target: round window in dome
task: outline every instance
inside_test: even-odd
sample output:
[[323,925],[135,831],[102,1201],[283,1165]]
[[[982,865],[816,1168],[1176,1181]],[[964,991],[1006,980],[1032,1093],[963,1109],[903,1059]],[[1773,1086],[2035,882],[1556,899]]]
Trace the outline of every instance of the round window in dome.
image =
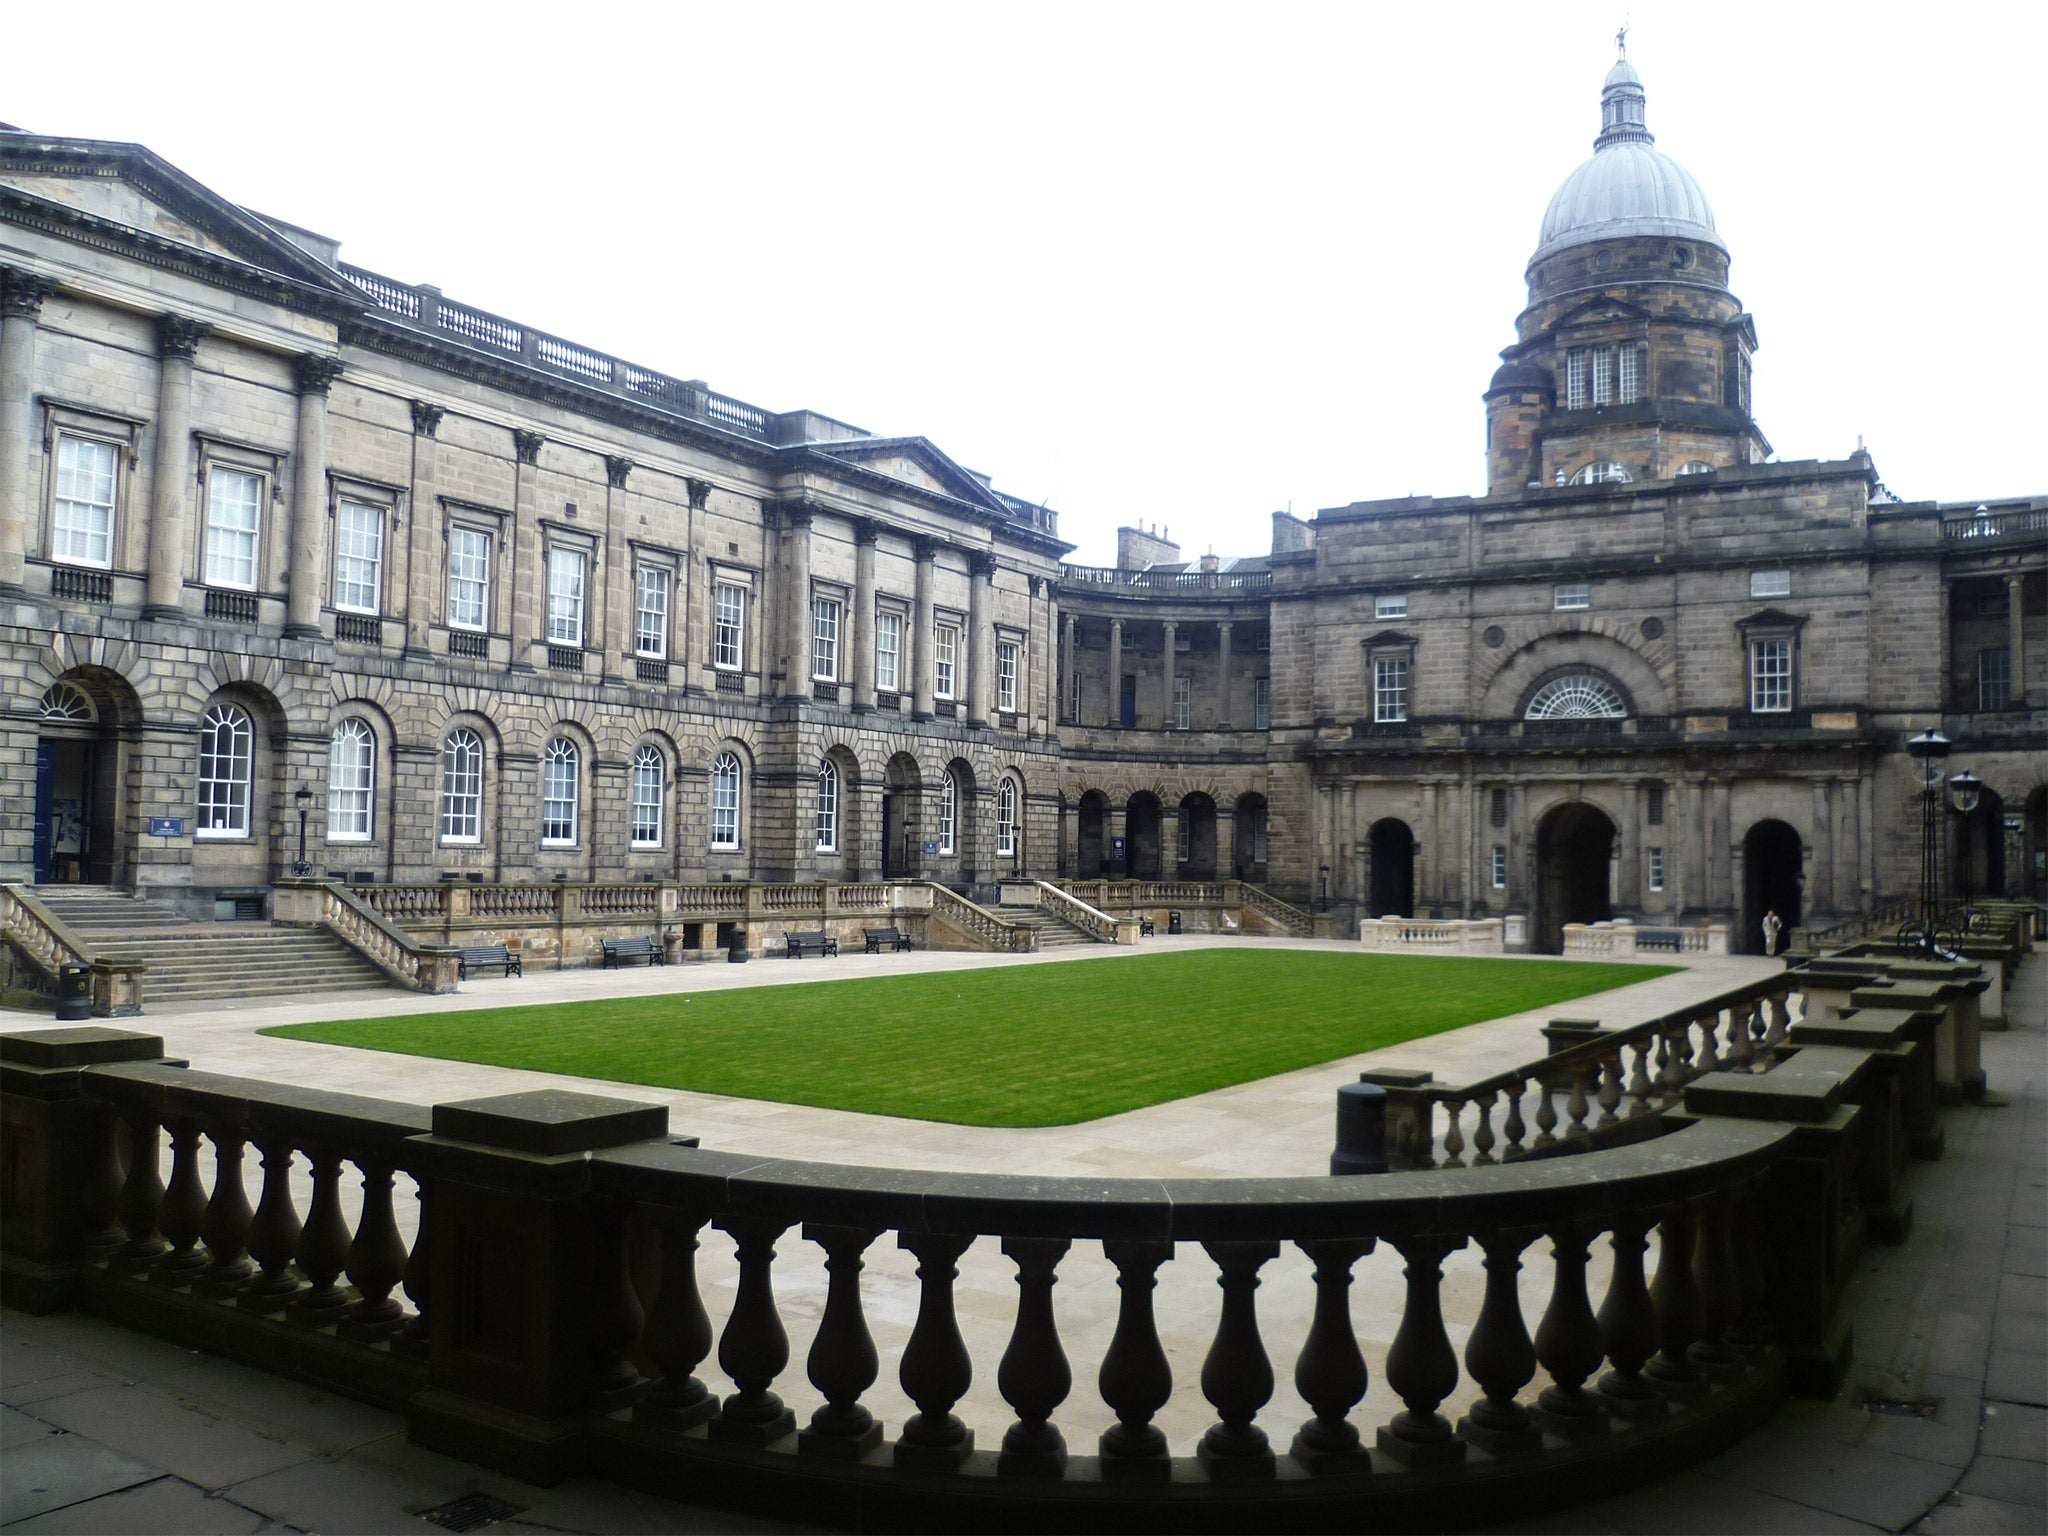
[[1625,467],[1614,461],[1598,461],[1583,466],[1572,475],[1570,483],[1576,485],[1629,482],[1632,478]]
[[1594,264],[1597,270],[1604,271],[1608,270],[1613,265],[1613,254],[1609,251],[1604,250],[1597,253],[1594,260]]
[[1541,687],[1531,699],[1523,717],[1530,720],[1582,719],[1617,719],[1626,717],[1626,706],[1618,691],[1604,679],[1592,674],[1572,674],[1557,678]]
[[1680,269],[1691,267],[1694,259],[1693,254],[1689,247],[1680,245],[1673,248],[1672,257],[1674,266]]

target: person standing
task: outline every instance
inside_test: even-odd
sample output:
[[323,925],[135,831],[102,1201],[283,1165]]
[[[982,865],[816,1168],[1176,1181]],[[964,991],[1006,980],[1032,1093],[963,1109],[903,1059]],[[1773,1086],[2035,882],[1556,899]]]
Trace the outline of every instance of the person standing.
[[1764,952],[1768,957],[1778,954],[1778,944],[1783,925],[1774,909],[1766,912],[1761,925],[1764,944]]

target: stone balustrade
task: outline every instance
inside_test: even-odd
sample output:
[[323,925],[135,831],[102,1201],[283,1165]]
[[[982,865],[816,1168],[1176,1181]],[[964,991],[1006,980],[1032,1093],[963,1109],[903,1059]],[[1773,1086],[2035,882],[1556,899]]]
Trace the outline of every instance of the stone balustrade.
[[1369,950],[1459,954],[1504,954],[1503,921],[1499,918],[1467,920],[1384,917],[1360,920],[1360,943]]
[[1222,881],[1063,880],[1055,882],[1061,890],[1099,910],[1112,914],[1144,914],[1158,924],[1171,909],[1181,909],[1191,931],[1228,931],[1235,927],[1296,937],[1313,937],[1317,931],[1317,918],[1246,881],[1233,879]]
[[1048,882],[1032,880],[1006,880],[998,883],[998,904],[1002,907],[1028,906],[1044,910],[1103,943],[1130,945],[1139,942],[1141,925],[1136,917],[1117,918],[1090,905],[1068,891]]
[[96,1017],[126,1017],[142,1012],[142,984],[148,965],[138,957],[96,951],[51,911],[27,885],[0,884],[0,947],[8,951],[11,971],[18,980],[15,990],[32,995],[10,1000],[44,1007],[57,993],[58,967],[69,963],[90,966],[91,1009]]
[[325,927],[371,961],[399,985],[429,993],[452,993],[457,989],[459,953],[453,946],[423,943],[364,901],[358,891],[334,881],[287,879],[277,881],[273,889],[273,917],[278,923]]
[[1685,927],[1640,927],[1623,919],[1585,924],[1564,924],[1562,930],[1562,951],[1566,956],[1625,957],[1654,952],[1723,955],[1729,954],[1729,930],[1725,922]]

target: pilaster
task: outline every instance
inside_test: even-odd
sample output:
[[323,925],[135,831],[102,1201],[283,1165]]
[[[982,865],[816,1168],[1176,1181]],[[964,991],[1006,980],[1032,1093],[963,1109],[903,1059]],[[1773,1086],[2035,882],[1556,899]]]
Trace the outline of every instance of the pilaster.
[[182,614],[182,595],[187,563],[186,539],[194,518],[188,498],[193,484],[191,452],[191,387],[193,362],[198,344],[210,328],[203,323],[167,313],[156,321],[159,362],[157,413],[155,424],[145,617],[174,618]]
[[34,524],[34,479],[32,467],[36,443],[34,420],[35,353],[39,314],[45,298],[56,289],[53,281],[22,270],[0,270],[0,593],[22,591],[30,529]]
[[340,359],[320,354],[304,354],[295,361],[294,370],[298,393],[298,416],[293,489],[286,633],[295,637],[320,636],[321,587],[325,569],[327,509],[326,464],[326,426],[328,389],[342,370]]

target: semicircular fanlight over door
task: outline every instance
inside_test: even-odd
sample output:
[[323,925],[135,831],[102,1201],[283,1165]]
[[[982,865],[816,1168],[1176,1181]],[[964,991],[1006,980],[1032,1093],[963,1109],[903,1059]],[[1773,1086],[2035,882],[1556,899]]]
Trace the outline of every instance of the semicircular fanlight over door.
[[1588,674],[1572,674],[1555,679],[1541,687],[1531,699],[1525,711],[1525,718],[1531,720],[1590,718],[1617,719],[1627,716],[1626,706],[1618,691],[1604,679]]

